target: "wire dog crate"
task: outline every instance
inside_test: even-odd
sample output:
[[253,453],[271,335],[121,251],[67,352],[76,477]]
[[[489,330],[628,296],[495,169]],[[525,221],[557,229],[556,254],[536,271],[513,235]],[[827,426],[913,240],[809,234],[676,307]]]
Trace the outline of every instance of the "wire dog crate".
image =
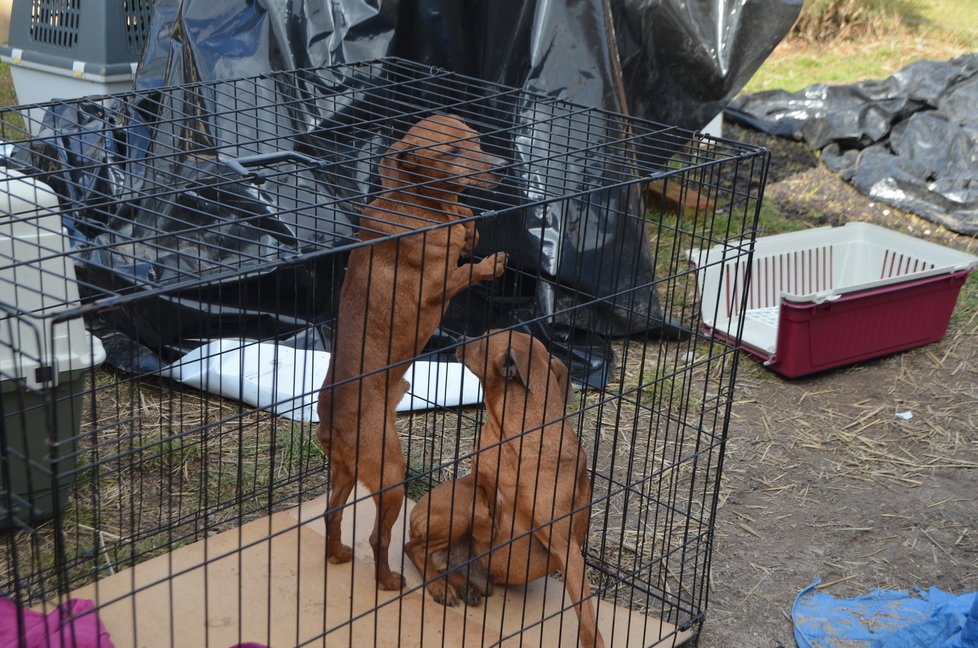
[[[0,254],[2,419],[0,438],[5,549],[0,557],[0,586],[17,607],[21,641],[39,614],[61,614],[44,632],[64,638],[101,628],[114,646],[351,645],[570,645],[578,635],[578,611],[590,606],[605,646],[672,646],[694,639],[704,617],[721,470],[739,354],[740,330],[726,331],[729,342],[705,335],[689,249],[726,250],[709,264],[750,258],[766,170],[765,150],[575,105],[395,59],[119,95],[113,103],[80,100],[8,109],[0,114],[7,149]],[[512,503],[504,493],[592,493],[569,510],[531,513],[536,525],[513,542],[587,520],[584,536],[529,584],[500,585],[479,604],[444,606],[424,588],[461,575],[463,599],[499,549],[475,550],[486,537],[471,529],[463,551],[442,554],[448,573],[424,579],[403,552],[418,501],[484,467],[506,442],[485,448],[499,406],[505,433],[527,448],[502,460],[488,488],[494,539]],[[532,333],[581,386],[564,404],[549,380],[525,380],[524,403],[499,404],[491,373],[465,373],[456,350],[505,335],[512,356],[522,333]],[[396,431],[406,468],[371,492],[370,430],[358,429],[349,455],[339,445],[340,428],[369,420]],[[406,580],[400,591],[378,588],[371,538],[377,493],[405,492],[388,548],[390,567]],[[328,562],[324,512],[343,510],[342,540],[352,547],[352,562]],[[361,484],[344,506],[329,509],[330,484],[351,460]],[[583,552],[590,595],[579,608],[567,595],[573,551]],[[585,468],[584,477],[551,471],[532,443],[554,444],[557,452]],[[416,346],[407,359],[365,356],[379,330],[392,348],[407,339]],[[331,355],[339,368],[327,380],[333,412],[319,428],[317,404]],[[435,128],[428,144],[410,136],[431,120],[456,119],[472,131]],[[467,289],[449,302],[446,277],[465,270]],[[30,138],[40,109],[56,128],[48,137]],[[378,374],[388,383],[381,403],[363,387]],[[436,309],[442,327],[422,332],[423,308]],[[506,267],[476,278],[476,265],[496,259]],[[316,430],[332,429],[329,462]],[[383,295],[362,313],[349,305]],[[425,301],[415,294],[433,288],[442,297]],[[526,410],[519,425],[505,407]],[[410,384],[406,395],[397,391],[401,372]]]

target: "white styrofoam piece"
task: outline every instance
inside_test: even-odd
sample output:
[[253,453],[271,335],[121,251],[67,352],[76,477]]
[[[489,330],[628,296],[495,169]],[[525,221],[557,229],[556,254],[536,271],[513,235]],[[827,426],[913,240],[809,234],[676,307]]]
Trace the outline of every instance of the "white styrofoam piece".
[[[229,398],[235,399],[294,420],[319,421],[316,408],[319,391],[327,372],[330,356],[329,352],[300,350],[285,346],[242,339],[222,339],[210,342],[196,349],[163,370],[164,374],[187,385]],[[446,407],[479,403],[482,399],[481,387],[477,378],[460,363],[449,362],[415,361],[404,376],[411,385],[409,392],[398,404],[397,411],[422,410],[437,406]]]
[[743,319],[743,343],[774,355],[776,350],[778,313],[783,300],[798,303],[821,303],[835,300],[848,294],[978,267],[978,257],[869,223],[853,222],[837,227],[829,226],[758,238],[755,244],[747,304],[742,314],[738,311],[743,301],[743,284],[747,274],[746,247],[718,246],[708,250],[691,250],[688,258],[696,266],[703,321],[706,326],[730,336]]
[[[0,380],[22,379],[28,387],[37,388],[57,383],[59,373],[87,368],[102,362],[105,358],[101,342],[88,334],[80,317],[56,323],[51,320],[60,312],[79,305],[79,296],[72,261],[66,254],[69,249],[68,237],[62,226],[57,197],[50,187],[15,170],[0,168],[0,267],[0,305]],[[42,367],[51,367],[50,380],[40,378],[35,370]]]

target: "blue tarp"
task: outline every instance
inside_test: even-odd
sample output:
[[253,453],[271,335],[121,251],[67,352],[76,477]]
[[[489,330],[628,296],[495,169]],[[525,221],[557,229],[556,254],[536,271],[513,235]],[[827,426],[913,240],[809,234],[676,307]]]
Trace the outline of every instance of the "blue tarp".
[[866,595],[848,599],[841,599],[817,590],[818,580],[801,592],[795,600],[792,611],[795,639],[800,648],[978,648],[978,597],[974,592],[954,595],[935,588],[920,590],[914,595],[900,591],[876,590]]

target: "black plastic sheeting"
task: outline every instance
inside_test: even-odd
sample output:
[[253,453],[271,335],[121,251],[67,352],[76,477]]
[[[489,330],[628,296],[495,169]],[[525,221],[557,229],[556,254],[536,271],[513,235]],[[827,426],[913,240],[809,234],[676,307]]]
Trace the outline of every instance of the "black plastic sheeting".
[[[801,0],[717,0],[700,2],[631,0],[528,0],[524,2],[437,0],[372,1],[368,0],[286,0],[274,3],[252,0],[158,0],[135,86],[140,90],[396,56],[548,96],[692,128],[702,128],[740,88],[788,30],[801,8]],[[483,249],[492,241],[521,240],[523,250],[534,250],[533,259],[510,258],[514,264],[540,263],[539,272],[570,288],[604,295],[652,280],[653,270],[640,219],[601,219],[594,204],[579,204],[561,217],[590,224],[591,235],[572,241],[562,236],[569,223],[551,223],[552,215],[532,209],[483,235]],[[110,362],[136,370],[150,370],[193,343],[174,339],[172,331],[155,330],[154,319],[171,307],[197,314],[179,319],[227,337],[255,334],[249,327],[228,328],[230,305],[164,299],[164,303],[147,304],[145,314],[126,313],[127,322],[109,322],[105,334]],[[664,338],[686,333],[663,315],[652,292],[644,314],[608,309],[589,318],[588,331],[536,326],[533,331],[568,360],[576,380],[603,387],[611,356],[606,341],[593,343],[593,338],[644,333],[651,321]],[[528,304],[483,304],[466,312],[450,311],[444,329],[428,347],[437,348],[477,322],[507,326],[556,312],[572,301],[550,282],[540,282]],[[271,315],[256,304],[253,312],[239,313],[239,320],[253,323],[265,334],[295,330],[296,314]],[[194,213],[207,212],[206,202],[229,202],[245,211],[257,200],[249,195],[197,196]],[[582,267],[580,263],[558,265],[556,258],[608,259],[618,254],[628,260],[605,268]],[[641,209],[639,201],[624,192],[603,202],[603,208]],[[297,191],[333,192],[337,189],[297,175]],[[563,254],[539,255],[548,245],[525,245],[527,237],[559,241]],[[96,279],[102,265],[111,266],[111,259],[91,259],[92,267],[84,270]],[[120,230],[106,234],[100,222],[100,237],[126,235],[132,223],[123,220]],[[113,156],[113,142],[93,142],[91,148]],[[234,144],[235,128],[220,129],[222,144]],[[370,178],[371,169],[349,169],[345,177]],[[337,123],[344,115],[323,113],[318,123]],[[280,231],[255,231],[258,240],[276,239]],[[516,126],[534,121],[518,112],[509,117]],[[184,258],[175,250],[173,267],[185,273]],[[579,285],[592,276],[601,276],[605,286]],[[85,222],[72,224],[74,234],[85,238]],[[507,159],[519,159],[519,149],[500,152]],[[203,176],[224,171],[201,168]],[[635,258],[641,259],[639,273],[634,273]],[[326,271],[334,278],[341,273],[332,267]],[[341,189],[367,191],[367,185]],[[479,297],[465,294],[466,305]]]
[[395,56],[541,94],[692,129],[703,128],[743,86],[796,21],[803,0],[595,0],[283,0],[274,3],[254,0],[158,0],[145,53],[137,74],[136,88],[246,76],[279,70],[345,63]]
[[811,148],[821,151],[821,160],[863,193],[878,201],[909,211],[964,235],[978,235],[978,54],[971,54],[947,62],[921,61],[909,65],[885,80],[843,85],[815,84],[797,92],[769,91],[736,98],[725,111],[726,118],[774,135],[805,141]]

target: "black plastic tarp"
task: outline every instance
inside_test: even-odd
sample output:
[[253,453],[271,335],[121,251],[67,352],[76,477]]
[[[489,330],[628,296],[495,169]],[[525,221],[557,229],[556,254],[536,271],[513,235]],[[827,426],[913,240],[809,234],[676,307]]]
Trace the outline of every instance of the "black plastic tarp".
[[860,191],[876,200],[914,213],[957,232],[970,235],[978,235],[978,53],[947,61],[918,61],[907,66],[888,78],[845,85],[815,84],[797,92],[769,91],[736,98],[725,111],[727,118],[771,134],[805,141],[811,148],[821,151],[821,159]]
[[275,3],[255,0],[157,0],[145,53],[138,70],[136,88],[246,76],[277,70],[354,62],[387,56],[396,56],[538,93],[687,128],[702,129],[743,86],[795,22],[803,0],[445,0],[283,0]]
[[[749,77],[788,30],[800,10],[801,0],[628,1],[572,0],[510,2],[439,0],[376,2],[361,0],[287,0],[273,3],[251,0],[158,0],[135,88],[148,91],[177,84],[212,81],[395,56],[544,95],[693,128],[702,128]],[[556,241],[556,245],[521,245],[521,250],[534,250],[533,259],[510,257],[515,265],[540,264],[539,273],[557,280],[540,284],[528,303],[482,305],[469,313],[450,311],[446,334],[467,329],[466,318],[503,326],[558,312],[570,300],[555,285],[599,295],[650,282],[654,273],[640,219],[602,218],[597,210],[642,209],[636,194],[620,191],[620,195],[568,208],[557,216],[535,208],[496,226],[482,241]],[[125,313],[126,335],[110,334],[109,359],[119,365],[136,362],[145,368],[160,348],[185,349],[172,331],[153,331],[153,318],[173,307],[197,314],[179,319],[230,337],[252,333],[230,327],[229,305],[169,300],[147,306],[148,313]],[[666,337],[683,334],[660,311],[653,291],[642,312],[605,309],[588,317],[588,332],[602,337],[642,333],[651,326]],[[593,385],[604,385],[608,355],[604,345],[569,344],[580,332],[558,324],[545,330],[534,328],[555,350],[580,349],[569,361],[576,378]],[[370,190],[372,168],[345,169],[344,178],[362,178],[360,186],[338,187],[296,174],[296,191],[355,194]],[[208,205],[229,202],[237,209],[262,208],[259,196],[222,194],[190,196],[194,218],[207,213]],[[295,312],[276,317],[257,304],[237,319],[262,325],[264,333],[295,330]],[[315,101],[314,79],[308,95],[319,117],[308,124],[310,130],[341,123],[357,106],[328,107]],[[169,173],[148,153],[145,162],[127,159],[128,177],[163,177]],[[135,148],[152,152],[153,142],[130,147],[111,140],[92,143],[91,149],[124,156]],[[233,144],[239,130],[223,123],[204,126],[222,145]],[[103,239],[127,235],[133,222],[125,218],[119,227],[100,221],[95,228]],[[174,249],[171,267],[176,272],[193,273],[195,265]],[[115,135],[139,138],[138,99],[127,129]],[[93,258],[84,272],[96,277],[113,260]],[[557,258],[598,259],[608,267],[587,267],[587,263],[558,264]],[[537,125],[525,129],[529,139],[553,140]],[[516,126],[535,122],[517,110],[506,118]],[[587,223],[587,236],[565,237],[576,223]],[[71,190],[79,192],[99,179],[81,177]],[[517,161],[522,152],[510,142],[510,149],[496,152]],[[254,232],[274,247],[280,232]],[[199,174],[225,174],[227,169],[201,168]],[[81,222],[72,227],[82,235],[94,229]],[[352,228],[358,210],[351,208],[346,216]],[[157,218],[158,208],[144,209],[146,218]],[[370,137],[353,146],[377,146]],[[167,202],[167,217],[181,218]],[[581,174],[601,174],[603,170],[583,168]],[[48,121],[57,130],[57,115]],[[436,335],[434,347],[446,337]],[[147,165],[133,172],[132,164]],[[85,195],[73,197],[84,205]],[[326,236],[318,242],[329,248]]]

